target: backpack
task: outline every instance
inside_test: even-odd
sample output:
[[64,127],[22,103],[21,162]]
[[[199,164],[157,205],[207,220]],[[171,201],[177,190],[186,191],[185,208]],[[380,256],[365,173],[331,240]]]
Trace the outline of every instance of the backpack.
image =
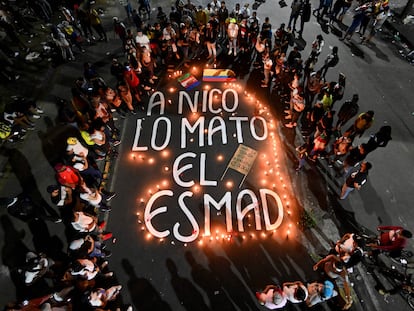
[[329,61],[328,65],[329,67],[333,67],[337,65],[339,61],[339,58],[337,54],[334,54],[332,59]]
[[1,122],[0,120],[0,139],[5,139],[9,137],[12,131],[11,126],[4,122]]

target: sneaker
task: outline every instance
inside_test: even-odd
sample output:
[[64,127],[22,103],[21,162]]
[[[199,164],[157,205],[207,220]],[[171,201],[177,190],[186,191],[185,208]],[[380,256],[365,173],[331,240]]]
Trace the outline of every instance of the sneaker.
[[106,258],[109,258],[112,254],[112,252],[108,250],[104,250],[103,253],[104,253]]
[[112,210],[111,207],[107,206],[101,206],[100,209],[102,212],[110,212]]
[[231,55],[232,53],[232,51],[230,49],[228,52],[228,55]]
[[132,115],[136,115],[136,114],[135,110],[130,110],[130,112]]
[[286,125],[285,123],[285,127],[289,128],[293,128],[294,127],[292,123],[287,123]]
[[116,140],[113,142],[113,146],[117,146],[122,142],[120,140]]
[[38,107],[37,106],[36,111],[37,113],[42,114],[45,112],[40,108]]
[[292,116],[291,115],[287,115],[286,117],[285,115],[285,119],[292,119]]
[[58,218],[54,220],[54,223],[61,223],[62,221],[62,219],[60,218]]
[[10,207],[14,205],[18,200],[17,196],[16,198],[15,196],[8,205],[7,203],[7,207]]
[[105,220],[104,222],[103,220],[99,225],[98,223],[98,228],[101,230],[103,230],[106,224]]
[[144,86],[144,90],[147,91],[151,90],[151,87],[147,86]]
[[106,194],[107,198],[106,196],[106,201],[109,201],[116,196],[116,193],[114,192],[109,192]]
[[102,240],[105,241],[110,239],[114,236],[113,235],[112,233],[105,233],[107,234],[102,234]]
[[234,54],[234,56],[237,56],[237,53],[235,49]]
[[41,118],[40,115],[36,114],[34,114],[31,116],[35,119],[40,119]]
[[108,264],[108,261],[104,261],[101,265],[101,270],[108,266],[109,262]]
[[108,278],[113,276],[113,272],[109,272],[105,274],[103,275]]
[[261,87],[264,88],[268,87],[268,85],[266,84],[262,84]]

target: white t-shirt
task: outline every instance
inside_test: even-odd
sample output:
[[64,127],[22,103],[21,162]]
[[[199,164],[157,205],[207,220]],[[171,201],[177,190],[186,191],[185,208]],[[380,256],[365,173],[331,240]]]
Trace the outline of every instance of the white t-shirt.
[[76,155],[81,155],[83,152],[83,154],[85,157],[88,156],[88,149],[85,147],[78,141],[76,144],[68,144],[66,150],[69,151],[74,151],[72,152]]
[[300,286],[305,292],[305,297],[303,301],[300,301],[295,298],[295,292],[299,285],[298,285],[294,284],[296,285],[284,286],[283,288],[283,292],[286,294],[287,300],[291,302],[292,303],[300,303],[306,300],[308,296],[308,293],[307,289],[304,285],[300,285]]
[[274,303],[273,294],[274,296],[274,289],[270,289],[267,293],[264,293],[265,297],[266,297],[264,306],[269,309],[274,310],[272,309],[277,309],[281,308],[285,306],[287,302],[287,299],[286,294],[285,296],[283,292],[283,299],[277,304]]
[[135,39],[136,44],[142,47],[144,46],[146,49],[150,50],[150,41],[147,35],[143,34],[141,36],[137,35]]

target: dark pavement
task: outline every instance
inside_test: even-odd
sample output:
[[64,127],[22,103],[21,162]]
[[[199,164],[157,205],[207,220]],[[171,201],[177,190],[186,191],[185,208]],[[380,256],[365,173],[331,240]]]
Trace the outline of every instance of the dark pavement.
[[[240,175],[230,170],[222,183],[219,179],[238,145],[234,123],[229,121],[230,116],[253,116],[256,112],[251,100],[239,92],[241,104],[235,115],[225,113],[228,143],[223,145],[215,135],[212,146],[198,147],[198,135],[187,141],[187,147],[179,148],[182,118],[192,115],[179,114],[175,106],[167,107],[164,116],[172,122],[171,142],[164,151],[132,152],[138,119],[143,121],[141,141],[150,145],[153,126],[159,115],[148,116],[145,111],[116,122],[122,131],[122,143],[119,147],[119,157],[111,163],[107,187],[118,193],[111,203],[113,210],[108,217],[108,228],[116,235],[116,243],[109,246],[113,254],[109,261],[118,281],[123,285],[122,297],[123,303],[131,303],[139,310],[263,310],[255,301],[254,292],[268,284],[299,280],[306,282],[322,278],[311,269],[314,263],[343,233],[356,230],[374,231],[378,224],[411,225],[414,219],[411,208],[413,179],[412,163],[414,129],[412,125],[413,111],[412,101],[414,77],[410,65],[392,52],[393,46],[376,38],[372,47],[361,46],[354,40],[348,45],[342,44],[335,35],[326,33],[322,60],[336,44],[340,51],[340,64],[328,73],[328,79],[335,79],[339,70],[347,76],[345,99],[359,92],[361,111],[375,109],[375,124],[357,143],[363,142],[383,124],[392,125],[393,135],[390,145],[369,155],[368,159],[374,166],[367,183],[360,192],[352,193],[347,201],[338,201],[337,194],[343,181],[334,177],[336,173],[322,162],[315,167],[308,163],[304,171],[298,174],[294,170],[296,162],[294,147],[303,141],[299,133],[283,127],[274,97],[258,89],[260,82],[252,78],[247,81],[247,92],[269,106],[275,117],[275,141],[270,138],[261,143],[246,134],[244,143],[260,151],[242,189],[270,188],[281,194],[284,204],[290,201],[291,217],[286,214],[277,232],[256,231],[252,213],[245,222],[246,234],[237,232],[237,221],[233,213],[233,232],[230,237],[225,231],[224,211],[211,210],[212,236],[185,243],[178,241],[176,232],[194,235],[183,205],[178,203],[178,196],[189,188],[179,186],[172,178],[173,161],[184,152],[193,152],[196,157],[190,161],[196,172],[183,173],[183,180],[200,179],[200,154],[206,153],[206,179],[218,181],[218,187],[191,188],[194,197],[183,199],[199,225],[198,233],[205,232],[204,206],[205,192],[218,200],[228,191],[232,194],[231,208],[234,213]],[[111,16],[126,16],[116,1],[101,1],[107,8],[104,19],[111,38],[108,43],[99,43],[86,47],[86,53],[76,55],[77,61],[52,68],[45,65],[38,70],[33,69],[16,84],[1,85],[2,98],[14,94],[35,95],[46,114],[36,122],[37,130],[29,133],[25,141],[2,149],[3,174],[0,183],[0,196],[15,195],[27,186],[47,201],[46,187],[54,182],[52,163],[58,158],[56,153],[71,130],[56,123],[55,96],[70,99],[70,86],[77,77],[82,75],[82,63],[92,61],[110,86],[115,82],[109,74],[110,61],[114,55],[122,57],[119,42],[110,30]],[[1,217],[0,241],[2,260],[0,271],[0,306],[23,295],[27,290],[16,285],[16,272],[8,269],[23,259],[25,250],[43,246],[48,240],[58,256],[67,249],[64,225],[48,222],[30,226],[3,211]],[[373,279],[360,264],[352,275],[354,287],[354,305],[350,310],[408,310],[408,306],[399,295],[388,298],[388,304],[376,291]],[[166,200],[167,212],[154,220],[156,227],[171,231],[167,238],[159,239],[149,236],[143,209],[150,198],[161,189],[172,189],[172,199]],[[269,14],[274,29],[289,18],[289,7],[282,9],[274,2],[269,1],[259,6],[258,15],[262,20]],[[303,58],[308,57],[310,41],[321,31],[319,24],[312,18],[305,28]],[[177,83],[164,77],[158,89],[170,99],[169,86],[181,89]],[[316,225],[306,229],[297,224],[303,220],[304,211],[311,215]],[[275,147],[281,176],[271,171],[268,162],[275,160]],[[338,310],[334,304],[322,304],[313,310]],[[287,310],[308,309],[304,306],[288,305]],[[206,112],[206,124],[215,114]],[[243,125],[242,134],[250,133],[250,128]],[[160,133],[165,132],[165,125],[160,121]],[[164,137],[160,134],[156,140],[159,145]],[[220,61],[224,64],[229,60],[221,57]],[[264,118],[271,118],[263,111]],[[351,19],[349,13],[345,23]],[[226,4],[233,7],[232,1]]]

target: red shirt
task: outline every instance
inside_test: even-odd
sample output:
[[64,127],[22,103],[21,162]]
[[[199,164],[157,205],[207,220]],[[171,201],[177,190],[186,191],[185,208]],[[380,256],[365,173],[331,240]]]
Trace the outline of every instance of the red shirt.
[[[400,230],[403,230],[403,228],[399,226],[379,226],[378,229],[381,230],[388,230],[380,235],[380,245],[375,248],[386,251],[392,251],[402,249],[406,246],[407,242],[407,240],[405,237],[396,235],[395,231]],[[390,231],[394,231],[393,233],[390,234]]]

